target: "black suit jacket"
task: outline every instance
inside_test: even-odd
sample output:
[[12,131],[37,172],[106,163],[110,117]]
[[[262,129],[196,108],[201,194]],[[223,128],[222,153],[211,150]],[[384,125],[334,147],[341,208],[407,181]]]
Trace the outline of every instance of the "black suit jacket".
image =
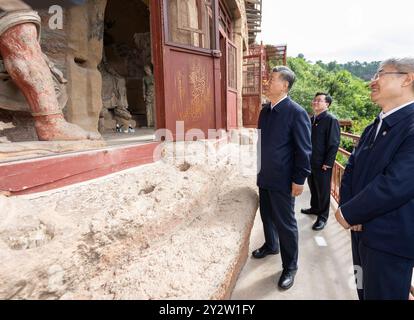
[[288,97],[276,105],[272,110],[270,104],[266,104],[260,113],[258,126],[260,137],[258,148],[258,165],[260,170],[257,179],[257,185],[261,188],[286,192],[291,192],[292,181],[293,182],[302,186],[310,172],[311,140],[311,126],[309,117],[305,110],[299,105]]
[[333,167],[340,142],[340,130],[339,121],[331,114],[327,110],[317,116],[311,116],[312,130],[312,148],[311,165],[313,169],[321,169],[323,165],[327,165]]

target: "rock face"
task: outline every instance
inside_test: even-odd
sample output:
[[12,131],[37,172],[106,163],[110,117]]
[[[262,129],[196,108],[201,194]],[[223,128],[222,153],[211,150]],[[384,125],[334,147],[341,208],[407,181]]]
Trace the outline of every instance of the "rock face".
[[[104,15],[106,4],[106,0],[88,0],[85,5],[71,7],[66,13],[67,28],[66,29],[67,49],[64,51],[65,55],[65,65],[67,73],[68,87],[68,94],[69,98],[66,111],[67,120],[79,125],[86,130],[96,131],[99,118],[99,114],[102,108],[101,90],[102,86],[102,80],[101,75],[97,68],[102,59]],[[47,52],[51,52],[51,48],[45,47]]]
[[22,197],[5,197],[0,194],[0,299],[222,299],[229,298],[237,276],[246,259],[250,232],[258,204],[254,175],[246,174],[239,164],[240,159],[246,160],[250,156],[239,147],[230,143],[207,160],[200,157],[200,151],[210,149],[201,143],[194,143],[190,146],[173,144],[159,151],[164,155],[163,160],[154,164],[122,172],[109,177],[48,193]]

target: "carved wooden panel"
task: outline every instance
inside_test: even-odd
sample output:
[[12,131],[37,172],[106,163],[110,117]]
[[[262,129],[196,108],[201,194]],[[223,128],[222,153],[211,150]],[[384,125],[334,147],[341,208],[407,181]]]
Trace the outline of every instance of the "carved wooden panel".
[[215,129],[215,108],[213,62],[211,57],[178,51],[170,49],[167,57],[170,62],[165,69],[166,85],[165,92],[167,129],[175,129],[176,125],[176,121],[185,121],[185,131],[191,129],[200,129],[206,133],[208,129]]

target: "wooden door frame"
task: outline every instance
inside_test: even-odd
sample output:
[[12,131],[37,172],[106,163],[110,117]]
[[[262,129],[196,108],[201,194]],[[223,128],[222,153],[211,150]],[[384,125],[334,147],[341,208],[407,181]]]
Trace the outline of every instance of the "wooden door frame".
[[220,59],[221,55],[219,50],[220,46],[219,25],[219,0],[212,0],[213,4],[213,19],[214,23],[213,28],[213,38],[214,48],[209,50],[191,47],[174,43],[170,43],[167,38],[168,27],[167,23],[168,21],[167,12],[165,6],[165,0],[152,0],[150,3],[150,25],[152,53],[154,70],[155,90],[155,101],[156,129],[166,129],[166,110],[165,81],[164,77],[165,71],[164,56],[166,47],[173,47],[180,51],[211,56],[213,59],[214,71],[213,69],[214,79],[215,115],[215,129],[219,129],[221,125],[221,110],[220,71]]
[[[221,58],[225,57],[225,93],[226,91],[225,100],[226,107],[225,110],[226,122],[225,130],[229,130],[229,118],[228,107],[229,109],[228,100],[228,92],[232,92],[233,93],[238,94],[238,89],[229,87],[229,76],[228,72],[229,64],[229,54],[228,56],[229,45],[233,46],[236,50],[236,55],[237,53],[237,47],[234,42],[231,41],[228,36],[224,29],[220,26],[219,27],[219,41],[221,37],[223,37],[225,42],[225,49],[224,47],[225,52],[222,52],[222,56]],[[237,109],[237,101],[236,103],[236,125],[238,120]],[[237,85],[237,65],[235,66],[236,70],[236,87]],[[237,63],[237,54],[236,56],[236,65]],[[222,120],[221,120],[220,124],[224,121]],[[220,97],[221,95],[221,90],[220,92]],[[220,108],[221,106],[221,102],[220,102]]]
[[150,23],[151,43],[153,67],[155,94],[154,110],[155,112],[156,125],[155,129],[166,128],[165,103],[164,71],[163,50],[164,39],[162,27],[163,23],[163,15],[164,9],[162,0],[154,0],[150,1]]
[[[220,64],[220,75],[221,73],[220,82],[220,97],[225,101],[220,101],[221,118],[221,122],[219,123],[220,129],[228,130],[228,116],[227,112],[228,104],[227,98],[228,86],[228,71],[227,73],[228,64],[227,43],[228,39],[227,35],[224,29],[219,25],[219,31],[220,51],[222,51],[221,40],[223,37],[224,47],[224,52],[221,53]],[[224,70],[223,70],[222,66],[222,59],[224,59]],[[224,98],[222,94],[223,90],[225,93]],[[223,112],[223,102],[224,104],[224,115]],[[223,77],[223,72],[224,71],[224,80]],[[222,86],[224,83],[224,89]],[[222,118],[225,117],[225,119]]]
[[[237,97],[239,92],[237,87],[238,75],[238,67],[237,69],[238,63],[237,57],[238,51],[238,49],[234,42],[233,42],[229,39],[228,38],[226,44],[227,68],[226,72],[227,76],[227,85],[226,83],[227,90],[227,96],[229,91],[230,92],[236,94],[236,115],[235,113],[236,119],[236,126],[238,129],[238,118],[239,118],[238,114],[238,110]],[[235,57],[235,73],[236,71],[235,79],[236,87],[234,88],[230,87],[229,84],[229,75],[228,71],[229,63],[229,56],[228,51],[230,46],[234,47],[236,56]],[[231,129],[228,124],[228,126],[227,130]]]

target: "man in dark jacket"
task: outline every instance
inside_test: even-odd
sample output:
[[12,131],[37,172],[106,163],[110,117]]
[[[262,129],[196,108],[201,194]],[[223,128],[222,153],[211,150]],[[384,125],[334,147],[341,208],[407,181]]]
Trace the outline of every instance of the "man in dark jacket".
[[382,62],[370,85],[371,91],[371,99],[381,107],[382,111],[374,122],[365,129],[357,146],[350,157],[343,176],[340,193],[340,206],[336,213],[337,220],[346,229],[352,228],[352,250],[357,282],[359,299],[395,299],[408,300],[414,264],[414,58],[404,58],[402,59],[390,59]]
[[287,95],[295,80],[295,75],[289,68],[282,66],[274,68],[265,93],[272,103],[265,105],[260,114],[258,126],[260,139],[258,157],[259,172],[257,179],[257,184],[259,188],[260,204],[260,211],[264,230],[265,242],[263,246],[252,253],[254,258],[262,258],[270,254],[278,254],[280,249],[283,266],[283,271],[278,283],[279,287],[283,289],[289,289],[293,284],[295,275],[298,268],[297,264],[298,256],[298,233],[297,224],[294,214],[294,205],[295,197],[300,195],[303,191],[303,185],[310,172],[311,140],[311,127],[309,118],[305,110]]
[[329,216],[330,204],[330,192],[332,171],[339,146],[340,140],[340,128],[338,120],[334,116],[327,111],[332,102],[331,96],[325,93],[317,92],[312,102],[312,107],[315,115],[311,117],[312,129],[312,139],[311,174],[308,178],[308,182],[311,194],[311,208],[307,209],[302,209],[301,212],[305,214],[314,214],[318,216],[316,221],[312,227],[313,230],[322,230],[325,226]]

